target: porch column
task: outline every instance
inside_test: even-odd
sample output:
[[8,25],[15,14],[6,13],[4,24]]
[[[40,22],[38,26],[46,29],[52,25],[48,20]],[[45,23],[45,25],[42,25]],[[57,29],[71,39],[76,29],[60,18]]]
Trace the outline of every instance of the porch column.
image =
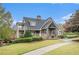
[[39,37],[40,36],[42,36],[42,33],[40,29]]
[[23,28],[24,32],[25,35],[26,29],[25,25]]
[[17,27],[16,33],[16,37],[19,38],[19,28]]
[[49,29],[46,29],[47,39],[49,36]]
[[56,28],[55,30],[55,36],[59,35],[58,34],[58,30]]

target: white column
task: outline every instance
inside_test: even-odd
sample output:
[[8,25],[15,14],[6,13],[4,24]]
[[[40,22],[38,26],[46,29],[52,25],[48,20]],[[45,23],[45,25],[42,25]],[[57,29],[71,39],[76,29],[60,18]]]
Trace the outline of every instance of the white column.
[[43,35],[42,34],[40,29],[40,31],[39,36]]
[[16,37],[19,38],[19,29],[17,25],[16,33]]
[[23,26],[23,29],[25,35],[26,30],[26,26]]
[[46,29],[47,39],[49,36],[49,29]]

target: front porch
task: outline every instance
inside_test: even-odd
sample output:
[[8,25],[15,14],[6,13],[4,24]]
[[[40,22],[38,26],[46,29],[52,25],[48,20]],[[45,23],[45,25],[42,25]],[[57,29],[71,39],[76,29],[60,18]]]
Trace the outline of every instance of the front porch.
[[49,28],[47,29],[43,29],[41,32],[41,36],[46,39],[50,39],[56,37],[56,29],[54,27],[53,29]]
[[40,36],[45,39],[50,39],[56,37],[56,29],[54,28],[49,28],[47,29],[38,30],[32,31],[32,33],[33,35]]

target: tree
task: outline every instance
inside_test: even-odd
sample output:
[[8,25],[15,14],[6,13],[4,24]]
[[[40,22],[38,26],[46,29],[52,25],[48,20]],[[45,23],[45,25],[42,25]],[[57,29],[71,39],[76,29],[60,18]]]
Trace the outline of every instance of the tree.
[[4,8],[1,6],[0,7],[0,22],[1,24],[0,25],[4,25],[11,26],[12,22],[13,22],[12,17],[10,12],[6,12]]
[[79,32],[79,10],[78,10],[73,14],[72,15],[68,21],[66,21],[65,26],[64,26],[66,31],[77,32]]
[[0,39],[3,40],[10,40],[12,36],[13,36],[15,32],[13,31],[11,27],[12,23],[13,22],[12,17],[10,12],[6,12],[4,8],[0,5]]

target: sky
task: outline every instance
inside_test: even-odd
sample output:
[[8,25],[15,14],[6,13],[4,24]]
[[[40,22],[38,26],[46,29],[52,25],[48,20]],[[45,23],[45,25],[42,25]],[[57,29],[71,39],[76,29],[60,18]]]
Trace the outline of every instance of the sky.
[[2,4],[6,11],[9,11],[12,15],[14,22],[15,23],[23,20],[21,19],[24,17],[29,17],[36,18],[37,15],[39,15],[43,18],[41,19],[47,19],[48,17],[52,17],[55,22],[58,23],[64,23],[64,20],[67,20],[69,17],[70,16],[77,10],[79,10],[79,4],[68,4],[60,3],[62,4],[54,3],[6,3]]

